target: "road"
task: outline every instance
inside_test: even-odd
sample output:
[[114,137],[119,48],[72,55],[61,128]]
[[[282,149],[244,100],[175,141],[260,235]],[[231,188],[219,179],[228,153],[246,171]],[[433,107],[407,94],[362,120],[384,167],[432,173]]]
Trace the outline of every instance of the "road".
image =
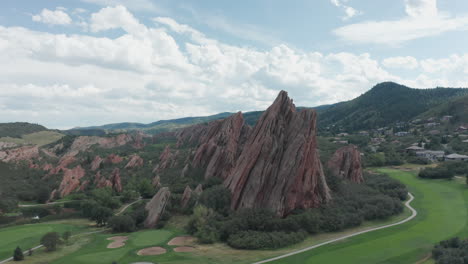
[[390,224],[361,231],[357,232],[347,235],[336,238],[319,244],[295,251],[279,256],[261,261],[253,263],[254,264],[258,264],[267,263],[288,257],[294,255],[308,251],[319,247],[339,241],[352,237],[366,233],[387,228],[403,224],[411,220],[418,215],[417,211],[409,204],[413,201],[414,197],[410,192],[408,194],[410,198],[405,204],[406,207],[409,208],[412,213],[409,217],[396,223]]

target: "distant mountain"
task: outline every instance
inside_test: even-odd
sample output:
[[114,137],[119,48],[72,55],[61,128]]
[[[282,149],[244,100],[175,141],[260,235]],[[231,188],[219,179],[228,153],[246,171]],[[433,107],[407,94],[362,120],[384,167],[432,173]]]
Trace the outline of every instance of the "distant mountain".
[[42,146],[58,140],[64,136],[63,134],[56,130],[51,130],[41,125],[28,123],[24,122],[16,122],[14,123],[0,123],[0,142],[8,142],[23,145],[37,145]]
[[456,88],[413,89],[393,82],[385,82],[377,85],[367,92],[360,96],[352,100],[335,104],[324,109],[318,109],[318,127],[322,130],[332,127],[336,129],[341,128],[346,131],[355,131],[385,126],[400,121],[408,121],[423,113],[432,109],[452,99],[468,94],[468,89]]

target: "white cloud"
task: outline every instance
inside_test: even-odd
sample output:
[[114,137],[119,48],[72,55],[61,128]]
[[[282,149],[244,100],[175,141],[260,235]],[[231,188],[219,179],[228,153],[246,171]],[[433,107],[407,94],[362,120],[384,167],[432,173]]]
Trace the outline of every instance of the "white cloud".
[[345,15],[341,19],[345,21],[356,16],[362,14],[362,12],[357,10],[354,8],[345,4],[348,0],[330,0],[331,3],[337,7],[341,8],[344,11]]
[[405,0],[405,10],[407,14],[411,17],[436,17],[438,12],[436,0]]
[[[51,127],[73,127],[126,121],[145,122],[187,116],[204,115],[227,111],[266,109],[280,89],[287,90],[298,105],[311,106],[352,99],[379,82],[390,80],[417,87],[429,87],[440,84],[455,85],[467,80],[466,74],[458,74],[467,69],[468,55],[453,55],[448,62],[429,58],[421,61],[417,80],[407,81],[385,70],[391,60],[381,64],[369,54],[304,52],[283,44],[262,50],[225,44],[220,41],[212,39],[190,26],[181,24],[169,17],[156,17],[154,26],[145,26],[125,8],[117,6],[103,9],[91,15],[90,26],[95,31],[114,29],[124,29],[114,38],[97,37],[93,34],[72,35],[47,33],[19,27],[0,27],[0,97],[1,121],[25,121],[41,123]],[[453,68],[442,70],[448,64],[458,65]]]
[[347,25],[333,30],[333,33],[343,40],[358,43],[369,43],[389,45],[399,45],[405,42],[421,38],[439,35],[446,32],[453,31],[463,31],[468,30],[468,16],[460,16],[456,17],[437,12],[436,0],[405,0],[407,16],[397,20],[377,21],[368,21]]
[[34,15],[32,16],[32,20],[36,22],[39,22],[47,24],[56,25],[66,25],[71,24],[72,20],[68,14],[64,12],[64,8],[58,8],[54,11],[47,9],[43,9],[40,14]]
[[151,12],[158,13],[167,13],[167,10],[162,5],[158,4],[155,3],[155,1],[147,0],[81,0],[82,2],[94,4],[107,7],[107,6],[111,6],[122,5],[133,11]]
[[416,58],[409,56],[405,56],[407,57],[393,57],[387,58],[383,60],[383,65],[388,68],[402,69],[406,69],[411,70],[416,69],[419,65],[419,64]]

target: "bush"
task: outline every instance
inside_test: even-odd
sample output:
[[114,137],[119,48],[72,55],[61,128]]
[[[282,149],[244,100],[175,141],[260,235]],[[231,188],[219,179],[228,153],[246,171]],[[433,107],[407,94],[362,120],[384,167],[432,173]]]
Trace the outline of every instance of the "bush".
[[21,210],[23,216],[28,217],[33,217],[38,216],[41,218],[42,218],[50,214],[49,210],[44,207],[40,206],[32,206],[30,207],[22,207]]
[[231,247],[239,249],[273,249],[278,248],[297,243],[302,241],[306,238],[307,234],[305,231],[287,233],[283,232],[271,232],[249,231],[242,231],[229,237],[227,242]]
[[133,232],[135,229],[135,222],[133,218],[127,215],[122,215],[124,216],[114,216],[110,218],[108,222],[108,226],[112,228],[113,232],[119,232],[117,233],[124,232]]
[[445,167],[437,167],[435,168],[425,168],[420,171],[418,175],[418,176],[422,178],[435,179],[450,179],[454,177],[454,172]]
[[23,252],[19,246],[14,250],[13,259],[15,261],[19,261],[24,260],[24,257]]
[[435,245],[432,251],[432,255],[435,260],[437,264],[464,264],[468,263],[468,240],[461,240],[457,237],[448,240],[442,241],[439,244]]
[[40,243],[45,247],[47,251],[55,251],[57,248],[57,246],[60,241],[60,237],[58,233],[56,232],[49,232],[42,237]]
[[227,215],[229,213],[231,200],[231,195],[230,191],[220,184],[204,190],[200,197],[199,202],[208,208],[210,208],[223,215]]

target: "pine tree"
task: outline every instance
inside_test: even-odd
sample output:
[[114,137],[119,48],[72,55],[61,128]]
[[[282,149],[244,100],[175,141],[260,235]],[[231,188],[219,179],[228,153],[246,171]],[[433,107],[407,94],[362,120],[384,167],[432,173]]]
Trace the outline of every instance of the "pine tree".
[[23,252],[19,246],[15,249],[13,257],[14,261],[19,261],[24,260],[24,257]]

